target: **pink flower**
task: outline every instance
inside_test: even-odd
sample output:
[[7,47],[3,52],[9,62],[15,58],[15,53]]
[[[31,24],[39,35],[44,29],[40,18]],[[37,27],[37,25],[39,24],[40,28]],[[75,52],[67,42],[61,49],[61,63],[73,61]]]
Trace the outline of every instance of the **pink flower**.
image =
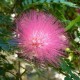
[[50,63],[57,65],[60,63],[60,59],[61,55],[63,57],[66,55],[64,51],[65,51],[65,50],[68,46],[68,39],[65,31],[62,24],[61,24],[59,20],[58,20],[53,16],[44,12],[39,12],[32,10],[31,11],[23,13],[23,14],[20,15],[22,16],[18,16],[20,17],[16,19],[16,22],[17,30],[16,30],[18,37],[17,41],[20,43],[18,44],[22,51],[23,52],[19,54],[23,56],[24,56],[25,59],[29,58],[30,59],[36,59],[43,63],[47,62]]

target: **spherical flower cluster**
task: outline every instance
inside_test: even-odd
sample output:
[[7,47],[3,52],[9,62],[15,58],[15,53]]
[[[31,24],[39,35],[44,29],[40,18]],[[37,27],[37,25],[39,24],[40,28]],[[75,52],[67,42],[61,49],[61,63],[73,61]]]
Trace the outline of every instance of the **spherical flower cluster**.
[[17,37],[18,45],[21,49],[22,51],[23,52],[19,54],[21,55],[26,59],[31,59],[29,60],[35,59],[43,63],[49,63],[57,65],[60,63],[60,59],[61,55],[63,58],[66,54],[65,55],[65,50],[68,46],[68,38],[64,28],[63,27],[63,26],[60,21],[50,14],[40,11],[41,12],[32,10],[28,11],[22,14],[17,18],[15,22],[16,22],[16,28],[17,26],[16,32],[18,36]]

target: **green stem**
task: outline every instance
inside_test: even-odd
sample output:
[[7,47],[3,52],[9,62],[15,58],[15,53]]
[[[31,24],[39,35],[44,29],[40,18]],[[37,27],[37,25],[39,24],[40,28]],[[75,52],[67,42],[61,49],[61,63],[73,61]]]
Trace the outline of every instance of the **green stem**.
[[16,80],[22,80],[20,72],[20,59],[18,62],[18,70],[16,76]]

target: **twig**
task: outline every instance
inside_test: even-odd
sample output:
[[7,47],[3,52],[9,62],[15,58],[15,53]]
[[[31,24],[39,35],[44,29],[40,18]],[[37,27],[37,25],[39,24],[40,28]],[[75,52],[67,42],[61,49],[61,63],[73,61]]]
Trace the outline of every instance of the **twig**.
[[16,79],[17,80],[22,80],[20,72],[20,60],[18,60],[18,70],[16,76],[17,74]]

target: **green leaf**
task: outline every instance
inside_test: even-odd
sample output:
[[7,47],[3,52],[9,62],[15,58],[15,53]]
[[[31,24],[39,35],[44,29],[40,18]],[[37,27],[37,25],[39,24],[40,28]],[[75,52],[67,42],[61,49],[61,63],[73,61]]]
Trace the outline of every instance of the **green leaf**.
[[33,2],[36,2],[38,0],[33,0]]
[[44,0],[40,0],[41,3],[44,3],[46,1]]
[[0,41],[0,47],[4,50],[8,51],[10,49],[9,46],[5,41],[1,40]]
[[5,69],[4,71],[3,67],[0,67],[0,75],[4,75],[5,73]]
[[73,80],[80,80],[80,79],[76,74],[72,73],[71,72],[71,76],[75,79]]
[[7,70],[12,70],[14,68],[13,64],[5,63],[4,66]]
[[67,73],[71,74],[71,69],[66,61],[66,60],[63,59],[61,65],[62,70]]
[[71,2],[65,1],[59,1],[65,5],[66,5],[70,7],[74,7],[76,8],[79,7],[75,4]]
[[69,30],[74,27],[74,25],[78,22],[80,22],[80,17],[79,15],[76,19],[72,20],[66,28],[66,31]]
[[0,13],[0,25],[11,25],[11,21],[12,21],[10,16],[6,16],[6,15]]
[[67,76],[63,79],[66,80],[74,80],[69,76]]
[[50,3],[52,1],[50,0],[46,0],[46,2]]
[[29,4],[32,4],[32,0],[28,0]]
[[56,0],[52,1],[58,3],[60,0]]
[[27,0],[24,0],[22,3],[23,6],[28,4]]

